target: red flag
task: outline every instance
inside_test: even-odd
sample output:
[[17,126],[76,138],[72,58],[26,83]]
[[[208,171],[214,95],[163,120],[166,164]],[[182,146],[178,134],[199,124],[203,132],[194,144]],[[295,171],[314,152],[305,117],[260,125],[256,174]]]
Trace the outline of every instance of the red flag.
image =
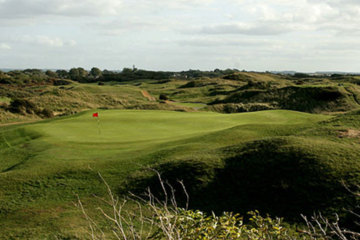
[[96,112],[97,113],[93,113],[92,116],[94,117],[98,117],[98,113]]

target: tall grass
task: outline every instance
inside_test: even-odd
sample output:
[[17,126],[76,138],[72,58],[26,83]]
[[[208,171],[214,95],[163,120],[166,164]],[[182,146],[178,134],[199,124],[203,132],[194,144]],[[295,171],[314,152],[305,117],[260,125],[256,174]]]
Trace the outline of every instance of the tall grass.
[[[163,239],[170,240],[209,240],[213,239],[226,240],[276,240],[330,240],[334,239],[347,240],[354,240],[360,238],[360,233],[340,227],[339,218],[335,213],[336,219],[332,221],[324,217],[320,214],[315,214],[310,218],[303,215],[302,216],[306,223],[301,227],[295,229],[283,223],[283,219],[279,218],[264,217],[256,210],[248,213],[249,217],[244,222],[244,217],[230,212],[225,212],[221,215],[217,215],[213,213],[209,215],[198,210],[188,210],[188,204],[190,198],[182,181],[178,182],[183,192],[186,196],[186,202],[183,208],[178,205],[177,201],[175,188],[165,180],[163,180],[160,173],[153,169],[147,169],[156,173],[159,185],[162,190],[162,199],[152,193],[149,187],[143,196],[130,193],[129,196],[121,200],[113,193],[110,187],[101,175],[99,175],[107,189],[108,195],[107,199],[102,199],[108,208],[98,207],[98,214],[108,221],[102,226],[89,216],[80,199],[78,199],[78,206],[81,210],[88,224],[88,233],[90,238],[94,240],[111,239],[126,240],[130,239],[135,240]],[[360,217],[357,213],[352,212],[356,218]],[[126,205],[133,205],[128,209]],[[358,192],[353,194],[360,196]]]

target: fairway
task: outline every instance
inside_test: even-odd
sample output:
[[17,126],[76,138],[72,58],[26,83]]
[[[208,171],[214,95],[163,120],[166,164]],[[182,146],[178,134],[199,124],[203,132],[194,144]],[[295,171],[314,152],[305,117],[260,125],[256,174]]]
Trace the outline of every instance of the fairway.
[[[82,199],[89,199],[93,194],[104,195],[103,185],[96,175],[100,171],[113,187],[119,186],[128,175],[144,165],[170,160],[185,158],[203,159],[211,161],[216,158],[216,149],[251,140],[292,134],[302,129],[311,127],[318,122],[331,118],[329,116],[304,113],[283,110],[263,111],[251,113],[223,114],[211,112],[186,112],[142,110],[92,110],[70,117],[66,117],[23,125],[0,127],[1,136],[0,175],[0,227],[4,229],[0,236],[7,238],[10,233],[21,238],[27,234],[28,229],[32,229],[31,237],[39,236],[48,237],[48,233],[62,232],[66,235],[73,231],[81,235],[79,228],[83,224],[80,213],[72,204],[77,193]],[[99,119],[92,117],[93,112],[99,112]],[[31,219],[30,223],[18,219]]]

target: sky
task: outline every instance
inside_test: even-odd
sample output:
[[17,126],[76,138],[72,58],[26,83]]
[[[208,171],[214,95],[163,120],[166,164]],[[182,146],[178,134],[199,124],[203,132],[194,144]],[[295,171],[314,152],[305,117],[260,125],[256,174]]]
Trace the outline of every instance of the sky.
[[251,71],[271,71],[292,70],[305,72],[324,71],[337,71],[360,72],[360,0],[135,0],[0,0],[0,68],[21,68],[66,69],[73,67],[82,67],[89,69],[95,66],[101,69],[116,70],[135,65],[139,69],[177,71],[192,69],[208,70],[232,68]]

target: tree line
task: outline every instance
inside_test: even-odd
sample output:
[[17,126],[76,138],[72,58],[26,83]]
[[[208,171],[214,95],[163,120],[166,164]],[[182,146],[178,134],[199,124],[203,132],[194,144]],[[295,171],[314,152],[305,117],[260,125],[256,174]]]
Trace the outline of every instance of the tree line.
[[120,71],[102,70],[96,67],[87,70],[81,67],[76,68],[72,68],[68,70],[61,69],[57,70],[45,70],[35,69],[15,70],[7,72],[0,71],[0,83],[4,84],[21,83],[27,84],[54,81],[57,79],[69,79],[75,81],[84,83],[101,82],[108,82],[112,81],[119,82],[123,82],[137,80],[141,79],[160,80],[173,78],[188,79],[204,77],[222,77],[222,76],[239,72],[237,69],[228,69],[224,70],[216,69],[211,71],[191,70],[177,72],[167,71],[154,71],[138,69],[134,67],[132,68],[124,68]]

